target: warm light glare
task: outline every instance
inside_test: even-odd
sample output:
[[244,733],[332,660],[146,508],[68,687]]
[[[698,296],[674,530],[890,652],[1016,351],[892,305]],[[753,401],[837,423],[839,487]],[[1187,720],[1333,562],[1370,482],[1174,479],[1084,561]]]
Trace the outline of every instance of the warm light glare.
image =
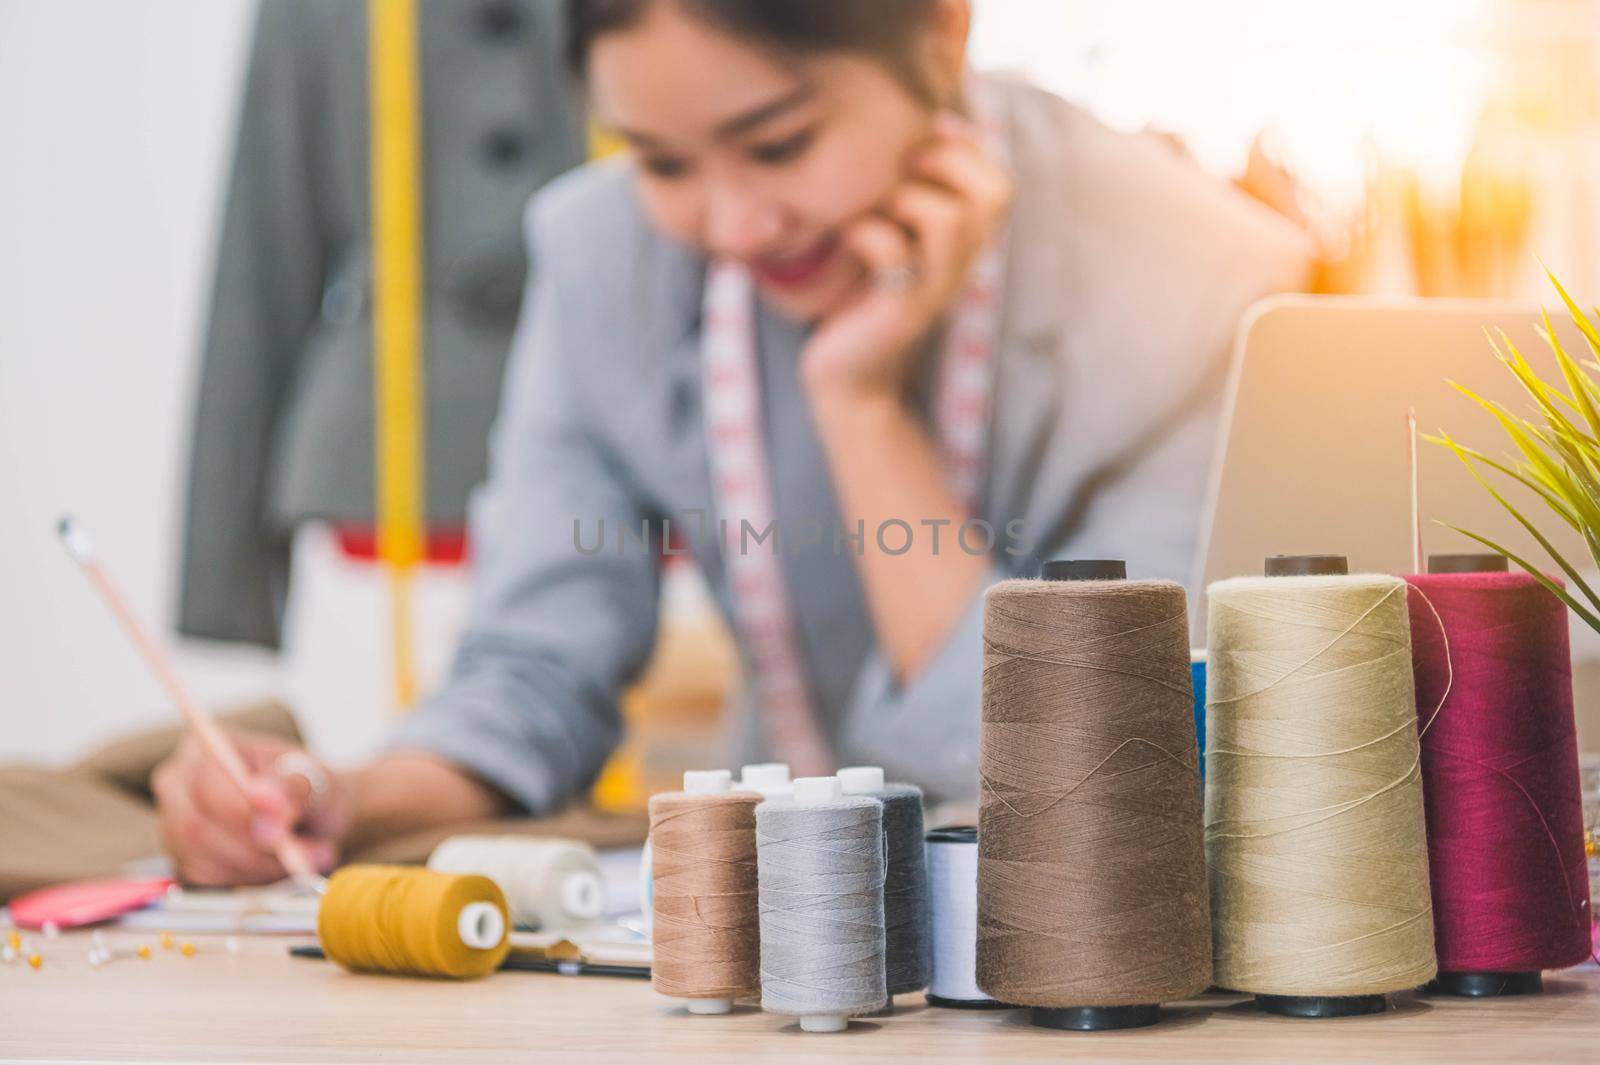
[[1251,141],[1264,130],[1278,156],[1325,201],[1346,202],[1359,198],[1373,153],[1442,173],[1457,171],[1498,68],[1483,45],[1503,5],[1492,0],[1348,0],[1339,3],[1272,0],[1209,0],[1204,4],[1169,0],[1067,0],[1046,6],[991,0],[978,6],[974,53],[979,66],[992,59],[1020,69],[1123,129],[1154,127],[1180,134],[1202,165],[1222,173],[1241,170]]

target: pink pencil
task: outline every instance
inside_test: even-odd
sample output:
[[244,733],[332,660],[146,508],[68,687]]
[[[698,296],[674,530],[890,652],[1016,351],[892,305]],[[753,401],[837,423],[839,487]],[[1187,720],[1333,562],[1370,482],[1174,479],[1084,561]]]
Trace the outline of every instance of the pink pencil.
[[[68,516],[58,523],[58,535],[69,556],[77,563],[156,677],[165,688],[188,725],[199,738],[203,747],[229,777],[247,799],[251,796],[251,774],[238,752],[217,725],[201,708],[180,682],[173,668],[147,630],[134,615],[117,588],[95,558],[92,542],[86,532]],[[277,857],[298,885],[320,892],[325,883],[297,840],[285,835],[276,846]]]

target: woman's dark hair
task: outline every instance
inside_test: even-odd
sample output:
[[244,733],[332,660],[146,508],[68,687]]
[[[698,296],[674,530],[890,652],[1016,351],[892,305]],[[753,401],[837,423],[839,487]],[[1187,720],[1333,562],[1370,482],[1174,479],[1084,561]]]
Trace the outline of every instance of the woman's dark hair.
[[567,62],[577,76],[585,74],[589,49],[599,36],[632,27],[653,3],[670,2],[720,28],[785,52],[800,54],[837,51],[863,53],[883,62],[914,95],[931,103],[932,91],[916,54],[917,32],[927,24],[937,0],[567,0]]

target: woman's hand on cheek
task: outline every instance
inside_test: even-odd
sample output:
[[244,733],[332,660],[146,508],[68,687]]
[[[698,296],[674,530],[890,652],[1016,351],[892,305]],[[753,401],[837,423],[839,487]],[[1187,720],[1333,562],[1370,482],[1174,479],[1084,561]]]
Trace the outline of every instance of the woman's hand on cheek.
[[908,178],[892,191],[879,211],[857,220],[844,232],[845,249],[861,263],[865,272],[860,292],[818,323],[802,358],[802,372],[808,391],[883,397],[901,395],[914,367],[917,343],[958,299],[974,259],[997,234],[1011,199],[1011,178],[963,119],[941,115],[938,135],[912,158]]

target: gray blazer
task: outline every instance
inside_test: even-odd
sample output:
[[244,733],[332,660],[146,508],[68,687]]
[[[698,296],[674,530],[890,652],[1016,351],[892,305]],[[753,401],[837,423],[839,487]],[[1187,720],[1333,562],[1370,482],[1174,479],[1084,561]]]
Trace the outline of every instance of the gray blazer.
[[[246,77],[197,393],[185,521],[178,628],[188,635],[278,644],[293,527],[310,517],[370,526],[374,508],[367,18],[364,0],[263,0]],[[485,476],[486,448],[527,265],[517,222],[531,192],[584,158],[584,125],[562,67],[559,0],[425,0],[420,7],[424,215],[426,507],[430,524],[463,524],[468,494]]]
[[[473,502],[473,605],[451,677],[394,737],[396,747],[428,749],[464,766],[531,810],[546,810],[588,785],[619,738],[618,692],[640,671],[655,637],[657,562],[632,541],[590,556],[574,540],[592,549],[598,520],[631,527],[666,517],[683,532],[725,614],[731,601],[715,527],[694,518],[712,506],[701,402],[699,309],[704,262],[652,231],[637,205],[625,164],[601,164],[564,177],[534,199],[526,223],[533,256],[546,265],[528,289],[494,441],[490,480]],[[1058,97],[1007,83],[1001,93],[1019,187],[1011,224],[986,480],[979,512],[997,531],[1019,518],[1032,550],[991,553],[991,580],[1034,572],[1039,557],[1125,557],[1133,575],[1188,580],[1229,343],[1244,308],[1260,296],[1301,284],[1307,263],[1300,234],[1241,194],[1207,177],[1157,139],[1113,133]],[[814,551],[786,550],[782,558],[817,713],[842,763],[870,762],[941,797],[971,797],[977,788],[982,596],[976,594],[942,649],[917,677],[897,686],[876,646],[853,558],[825,539]],[[780,528],[815,519],[831,530],[839,519],[829,475],[795,375],[805,329],[758,311],[765,430]],[[741,757],[763,753],[755,706],[740,710]]]

